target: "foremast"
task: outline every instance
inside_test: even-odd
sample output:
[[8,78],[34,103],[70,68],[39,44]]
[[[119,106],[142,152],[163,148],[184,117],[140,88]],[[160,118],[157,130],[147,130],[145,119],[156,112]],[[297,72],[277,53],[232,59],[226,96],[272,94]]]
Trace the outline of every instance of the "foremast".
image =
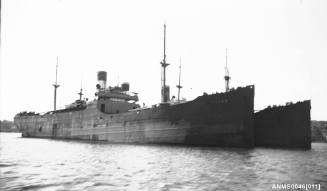
[[163,61],[160,62],[162,69],[162,78],[161,95],[161,101],[162,103],[166,103],[168,101],[169,97],[169,88],[170,87],[166,86],[166,68],[169,64],[166,61],[166,24],[164,24],[164,54]]

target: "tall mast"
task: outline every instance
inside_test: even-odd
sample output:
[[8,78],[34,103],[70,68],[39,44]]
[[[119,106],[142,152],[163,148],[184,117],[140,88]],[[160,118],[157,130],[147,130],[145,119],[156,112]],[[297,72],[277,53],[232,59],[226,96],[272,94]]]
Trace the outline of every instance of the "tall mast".
[[55,79],[55,84],[53,84],[54,88],[54,111],[56,111],[56,106],[57,92],[57,88],[61,85],[57,84],[57,76],[58,62],[58,56],[57,56],[56,71],[56,79],[55,77],[56,81]]
[[229,90],[229,82],[231,78],[229,75],[229,71],[227,67],[228,60],[227,57],[227,47],[226,50],[226,58],[225,73],[225,77],[224,75],[225,83],[225,91],[228,92]]
[[80,102],[82,99],[83,94],[82,91],[83,91],[82,87],[82,83],[81,81],[81,86],[79,94],[78,92],[79,98]]
[[83,93],[82,92],[82,88],[81,88],[79,93],[78,93],[80,97],[79,98],[80,102],[82,99]]
[[166,90],[166,67],[170,64],[166,63],[166,24],[164,24],[164,54],[163,61],[160,63],[162,67],[163,72],[162,75],[162,82],[161,97],[161,101],[163,102],[167,102],[168,100],[167,101]]
[[183,87],[180,85],[181,77],[181,58],[180,58],[179,73],[179,82],[177,86],[176,86],[178,89],[178,104],[180,101],[180,89]]

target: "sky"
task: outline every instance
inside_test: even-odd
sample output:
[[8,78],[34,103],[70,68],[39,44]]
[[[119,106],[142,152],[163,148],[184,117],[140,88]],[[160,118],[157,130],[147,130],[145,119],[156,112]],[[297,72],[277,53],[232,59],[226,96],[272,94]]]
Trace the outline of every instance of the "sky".
[[140,104],[152,105],[160,102],[161,67],[160,62],[163,58],[163,24],[167,24],[167,41],[166,48],[167,60],[170,64],[167,68],[167,83],[171,88],[171,95],[177,96],[178,68],[181,60],[182,69],[181,80],[181,97],[191,100],[205,93],[224,92],[225,49],[228,49],[228,63],[231,79],[231,87],[255,85],[255,110],[260,110],[270,105],[283,105],[287,102],[311,100],[311,120],[327,120],[327,1],[323,0],[255,0],[251,1],[237,0],[216,1],[168,0],[163,1],[143,0],[2,0],[1,13],[0,108],[0,120],[12,120],[15,114],[22,111],[46,112],[53,109],[53,101],[56,61],[58,56],[58,79],[57,108],[61,108],[77,99],[79,90],[83,88],[84,96],[93,101],[97,82],[97,71],[103,70],[108,72],[108,85],[112,86],[126,82],[130,83],[131,91],[139,93]]

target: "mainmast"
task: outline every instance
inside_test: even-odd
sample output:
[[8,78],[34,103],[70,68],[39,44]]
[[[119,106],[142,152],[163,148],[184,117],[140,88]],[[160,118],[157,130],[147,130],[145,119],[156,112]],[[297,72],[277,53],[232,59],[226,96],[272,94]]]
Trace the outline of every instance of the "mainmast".
[[57,56],[56,71],[56,79],[55,77],[56,81],[55,79],[55,84],[53,84],[54,88],[54,111],[56,111],[56,104],[57,92],[57,88],[61,85],[57,84],[57,76],[58,62],[58,56]]
[[181,77],[181,60],[180,58],[179,72],[179,82],[177,86],[176,86],[178,89],[178,104],[180,101],[180,89],[183,87],[180,85]]
[[226,49],[226,58],[225,73],[225,77],[224,75],[225,83],[225,91],[228,92],[229,90],[229,82],[231,78],[229,75],[229,71],[227,67],[227,61],[228,63],[227,56],[227,47]]
[[167,90],[166,83],[166,67],[170,64],[166,63],[166,24],[164,24],[164,54],[163,61],[160,63],[162,67],[163,72],[162,75],[162,82],[161,97],[161,101],[163,102],[167,102],[169,97]]

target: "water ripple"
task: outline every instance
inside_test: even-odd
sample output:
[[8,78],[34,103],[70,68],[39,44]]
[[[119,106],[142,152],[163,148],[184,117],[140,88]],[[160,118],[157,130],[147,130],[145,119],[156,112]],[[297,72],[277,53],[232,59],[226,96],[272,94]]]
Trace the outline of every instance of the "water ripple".
[[38,139],[29,138],[25,139],[19,138],[19,134],[0,133],[0,190],[87,190],[245,190],[271,190],[272,185],[278,183],[319,183],[322,187],[327,189],[327,161],[327,144],[314,143],[311,151],[258,148],[254,149],[235,149],[200,147],[187,147],[152,145],[137,145],[92,143],[73,141]]

